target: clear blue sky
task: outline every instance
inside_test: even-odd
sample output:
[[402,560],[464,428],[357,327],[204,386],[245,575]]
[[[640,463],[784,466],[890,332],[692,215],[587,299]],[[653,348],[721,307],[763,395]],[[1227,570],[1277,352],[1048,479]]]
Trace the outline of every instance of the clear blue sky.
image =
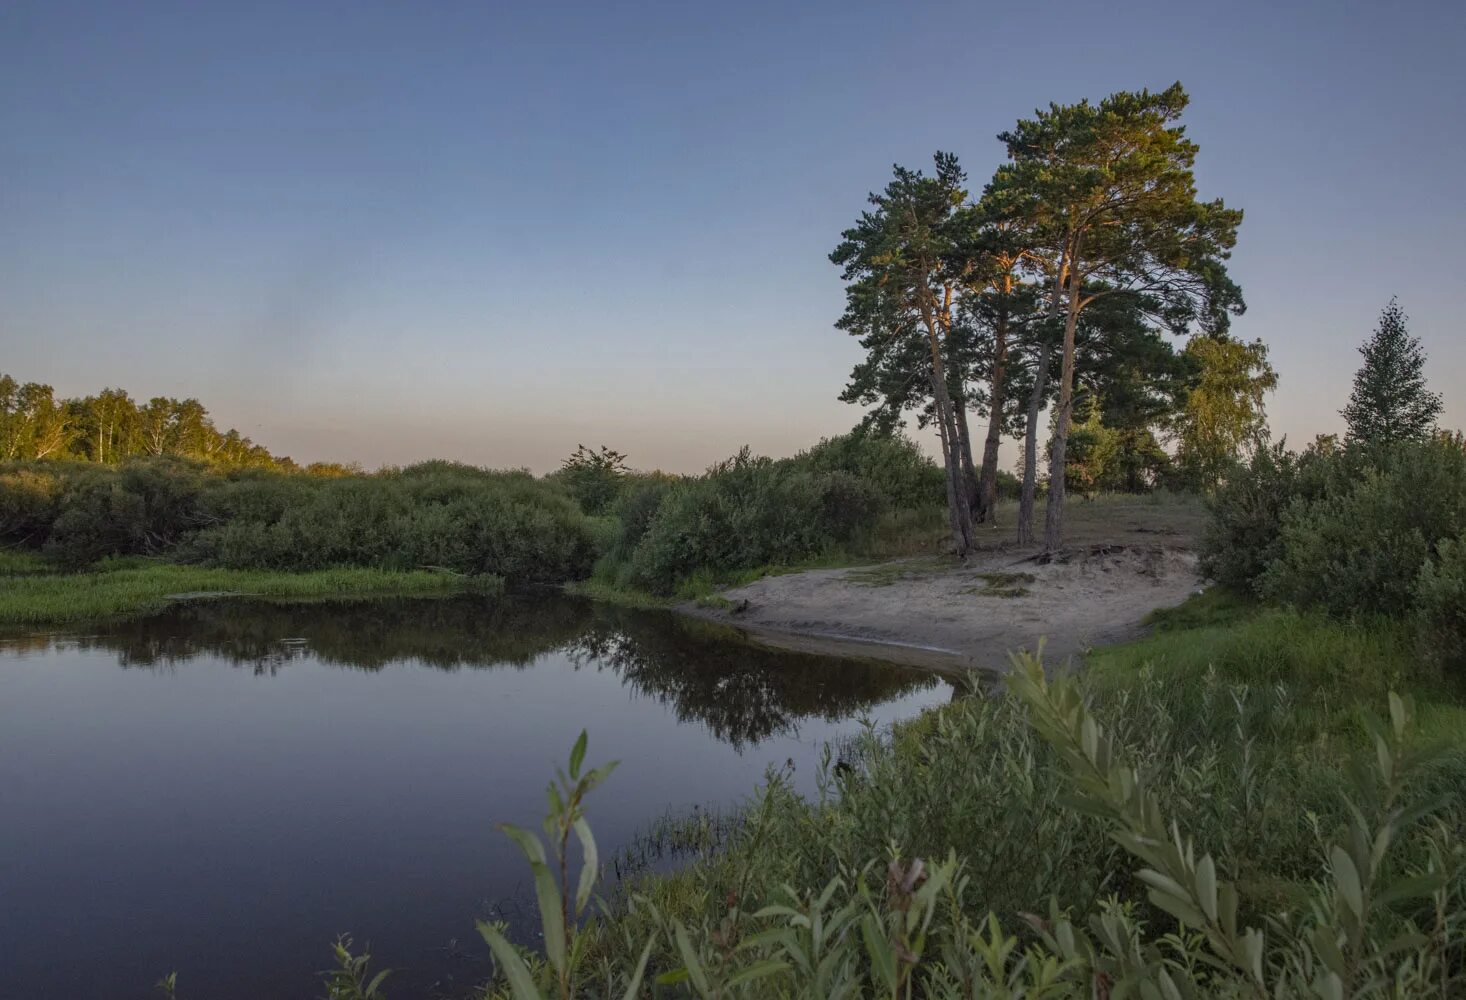
[[1431,355],[1430,377],[1447,398],[1446,424],[1466,425],[1463,238],[1466,227],[1466,4],[768,3],[77,4],[10,2],[0,6],[0,369],[76,394],[118,384],[138,397],[198,395],[220,420],[295,458],[399,463],[433,455],[548,470],[578,442],[619,446],[637,466],[695,470],[745,444],[780,455],[854,424],[858,411],[835,400],[858,350],[833,324],[843,297],[828,252],[894,163],[924,164],[936,148],[957,151],[978,187],[1002,155],[995,134],[1038,105],[1181,80],[1190,92],[1201,190],[1247,210],[1233,267],[1250,306],[1235,331],[1269,342],[1282,383],[1270,406],[1274,428],[1298,441],[1338,427],[1359,343],[1396,293]]

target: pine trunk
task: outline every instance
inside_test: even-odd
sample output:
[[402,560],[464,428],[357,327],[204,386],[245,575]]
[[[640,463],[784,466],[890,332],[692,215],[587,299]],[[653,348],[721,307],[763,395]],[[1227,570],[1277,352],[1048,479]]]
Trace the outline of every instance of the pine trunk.
[[996,475],[1005,399],[1008,320],[1006,299],[1000,306],[994,333],[994,359],[991,388],[989,395],[989,416],[979,480],[977,509],[982,521],[994,523],[997,500]]
[[1080,285],[1077,275],[1072,278],[1064,334],[1058,406],[1053,437],[1050,446],[1050,472],[1045,526],[1044,553],[1050,556],[1058,552],[1062,544],[1062,524],[1065,493],[1065,469],[1067,441],[1072,419],[1076,329],[1079,311]]
[[956,427],[956,436],[963,475],[963,483],[967,498],[967,504],[975,522],[981,520],[981,510],[978,475],[974,464],[971,439],[964,401],[953,399],[953,405]]
[[1056,271],[1054,287],[1049,309],[1045,322],[1033,388],[1030,394],[1026,416],[1024,443],[1024,474],[1021,486],[1017,538],[1019,545],[1028,545],[1034,541],[1033,526],[1033,513],[1035,504],[1037,459],[1036,454],[1038,422],[1046,391],[1054,340],[1051,327],[1060,310],[1062,286],[1067,274],[1068,253],[1066,248]]

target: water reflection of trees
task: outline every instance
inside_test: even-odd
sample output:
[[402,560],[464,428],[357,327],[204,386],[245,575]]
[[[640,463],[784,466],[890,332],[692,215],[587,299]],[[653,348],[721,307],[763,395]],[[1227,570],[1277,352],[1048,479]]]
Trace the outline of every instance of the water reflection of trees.
[[147,667],[180,663],[206,654],[271,675],[294,659],[314,658],[328,665],[374,671],[396,663],[419,663],[448,671],[468,667],[529,666],[539,657],[573,641],[589,624],[592,606],[583,601],[468,597],[464,598],[282,603],[242,600],[198,602],[177,606],[166,613],[113,626],[104,633],[75,640],[81,646],[115,651],[123,667]]
[[884,702],[938,683],[931,673],[864,660],[843,659],[773,650],[749,644],[732,631],[665,612],[656,614],[601,607],[587,631],[566,650],[577,663],[615,670],[630,687],[673,707],[679,719],[704,722],[718,738],[737,746],[793,731],[800,720],[814,718],[834,720],[858,714]]
[[163,668],[209,654],[262,675],[273,675],[293,661],[313,658],[329,665],[374,671],[396,663],[417,663],[447,670],[529,666],[547,653],[562,652],[580,669],[613,670],[632,690],[670,706],[680,720],[703,722],[720,740],[739,746],[793,731],[802,719],[843,719],[938,682],[928,673],[871,662],[770,650],[749,644],[732,631],[663,612],[632,611],[555,596],[298,603],[276,603],[242,600],[191,603],[152,617],[116,625],[99,634],[65,640],[66,644],[114,652],[123,667]]

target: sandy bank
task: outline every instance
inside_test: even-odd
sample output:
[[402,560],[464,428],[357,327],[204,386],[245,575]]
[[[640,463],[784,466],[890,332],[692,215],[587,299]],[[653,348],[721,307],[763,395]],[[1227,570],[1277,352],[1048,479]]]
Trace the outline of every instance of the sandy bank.
[[756,641],[787,648],[867,656],[952,672],[1004,669],[1010,649],[1035,649],[1042,637],[1049,662],[1059,662],[1094,647],[1129,640],[1144,632],[1143,620],[1153,609],[1176,606],[1199,587],[1195,554],[1185,549],[1151,545],[1095,545],[1072,550],[1048,564],[1010,552],[994,552],[971,558],[964,566],[946,558],[912,559],[859,568],[810,571],[768,578],[724,592],[732,607],[714,609],[685,604],[683,612],[739,627]]

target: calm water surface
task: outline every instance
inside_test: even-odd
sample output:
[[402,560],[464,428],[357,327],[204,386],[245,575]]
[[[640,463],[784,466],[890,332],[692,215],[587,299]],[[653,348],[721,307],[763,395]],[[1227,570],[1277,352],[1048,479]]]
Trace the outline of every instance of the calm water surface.
[[393,967],[392,996],[455,995],[488,973],[487,949],[472,927],[475,917],[500,914],[528,925],[533,911],[522,861],[493,825],[502,820],[538,828],[546,782],[582,727],[590,731],[589,763],[619,758],[622,767],[591,799],[588,812],[605,855],[670,810],[736,802],[755,788],[768,766],[794,762],[796,784],[810,790],[823,741],[857,730],[865,717],[883,725],[950,698],[950,686],[926,674],[863,662],[766,651],[670,614],[634,613],[562,598],[472,599],[280,605],[245,602],[197,603],[94,634],[0,639],[0,997],[148,997],[162,972],[179,971],[180,993],[195,1000],[317,996],[331,941],[343,931],[370,945],[376,967]]

